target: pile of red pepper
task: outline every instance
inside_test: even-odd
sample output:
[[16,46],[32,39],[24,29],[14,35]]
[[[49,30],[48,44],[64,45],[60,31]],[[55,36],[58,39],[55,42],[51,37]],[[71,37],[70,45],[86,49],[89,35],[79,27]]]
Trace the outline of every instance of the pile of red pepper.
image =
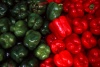
[[[47,0],[49,5],[49,7],[47,9],[48,11],[51,4],[54,5],[53,3],[60,5],[62,4],[62,12],[61,10],[58,12],[61,12],[59,16],[54,16],[54,17],[50,19],[49,30],[50,28],[51,33],[45,37],[46,41],[50,48],[52,52],[49,57],[50,58],[47,58],[40,63],[40,67],[100,67],[100,0]],[[56,9],[50,8],[53,10],[55,10],[56,14],[58,9]]]

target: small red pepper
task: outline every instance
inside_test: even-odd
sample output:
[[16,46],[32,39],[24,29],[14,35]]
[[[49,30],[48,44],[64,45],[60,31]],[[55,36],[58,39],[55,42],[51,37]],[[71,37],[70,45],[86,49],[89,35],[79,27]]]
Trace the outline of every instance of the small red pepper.
[[50,46],[51,50],[54,54],[56,54],[64,50],[65,49],[65,45],[63,41],[61,40],[54,40],[51,44]]
[[71,26],[70,25],[68,21],[65,16],[61,16],[55,19],[49,24],[49,28],[51,31],[57,38],[62,40],[63,39],[67,36],[69,36],[72,32]]
[[57,39],[52,33],[46,36],[46,41],[49,46],[51,45],[52,41],[56,40]]
[[97,41],[95,37],[94,37],[90,31],[87,31],[82,34],[82,39],[81,37],[82,44],[85,48],[89,49],[94,47],[95,45],[96,47]]
[[48,3],[54,2],[59,4],[60,2],[61,4],[62,0],[47,0]]
[[87,14],[83,17],[88,21],[89,24],[93,18],[94,20],[94,15],[92,14]]
[[89,13],[91,14],[95,13],[95,11],[99,8],[99,4],[98,0],[86,0],[83,6],[84,6],[84,10]]
[[69,54],[71,53],[66,50],[63,50],[65,51],[61,51],[59,54],[55,54],[54,59],[54,63],[55,63],[57,67],[71,67],[73,64],[73,58],[71,54]]
[[84,53],[79,53],[75,55],[74,60],[74,65],[72,66],[77,67],[88,67],[89,66],[88,59]]
[[72,26],[74,33],[81,34],[88,29],[88,21],[86,19],[82,18],[83,19],[79,18],[75,18],[72,22]]
[[64,41],[67,49],[68,50],[73,54],[76,54],[80,52],[81,50],[81,41],[77,34],[74,33],[72,34],[64,39],[66,40]]
[[100,67],[100,49],[98,48],[95,48],[91,49],[88,53],[88,58],[89,62],[92,66],[93,67]]
[[90,23],[90,30],[93,34],[98,35],[100,35],[100,17],[98,18],[93,19]]

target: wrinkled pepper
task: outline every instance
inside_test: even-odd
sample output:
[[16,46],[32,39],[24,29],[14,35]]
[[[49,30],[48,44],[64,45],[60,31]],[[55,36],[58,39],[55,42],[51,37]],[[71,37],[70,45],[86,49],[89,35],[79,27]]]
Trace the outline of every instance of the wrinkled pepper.
[[97,40],[96,39],[90,31],[86,31],[82,34],[81,41],[83,46],[87,49],[89,49],[95,47],[97,43]]
[[16,61],[18,63],[22,62],[23,59],[25,59],[23,58],[27,56],[28,52],[28,50],[24,47],[22,43],[21,43],[19,44],[18,44],[11,49],[11,53],[10,54],[12,59]]
[[34,54],[38,59],[43,60],[44,60],[49,57],[50,53],[51,53],[50,48],[46,43],[40,43],[34,51]]
[[49,24],[49,28],[52,33],[59,39],[63,39],[67,36],[69,36],[72,32],[71,26],[70,25],[68,21],[65,16],[61,16],[55,19]]
[[4,33],[0,35],[0,45],[5,49],[11,48],[11,47],[15,45],[16,41],[16,38],[13,34],[9,33]]
[[41,16],[35,13],[31,13],[28,17],[28,27],[33,28],[31,29],[36,30],[40,29],[43,23],[43,20]]
[[91,20],[90,25],[90,30],[93,34],[98,35],[100,35],[100,17],[96,18],[95,18]]
[[60,53],[56,54],[55,54],[54,58],[54,62],[57,67],[71,67],[73,64],[73,58],[70,52],[66,50],[62,51]]
[[81,40],[77,34],[74,33],[72,34],[64,39],[66,40],[64,41],[67,49],[68,50],[73,54],[76,54],[80,52],[82,48],[81,45]]
[[26,23],[22,20],[17,21],[15,24],[14,23],[11,27],[10,25],[10,31],[14,32],[14,33],[16,36],[21,37],[25,35],[27,31],[27,27]]
[[84,4],[83,3],[84,9],[87,13],[91,14],[95,13],[95,12],[99,7],[99,2],[98,1],[100,0],[86,0]]
[[47,8],[46,14],[48,19],[51,20],[55,19],[55,18],[59,17],[62,11],[62,4],[59,4],[53,2],[49,3],[49,4]]
[[30,50],[32,50],[36,48],[36,47],[39,43],[41,39],[41,35],[38,31],[30,30],[26,32],[26,35],[24,39],[24,45]]

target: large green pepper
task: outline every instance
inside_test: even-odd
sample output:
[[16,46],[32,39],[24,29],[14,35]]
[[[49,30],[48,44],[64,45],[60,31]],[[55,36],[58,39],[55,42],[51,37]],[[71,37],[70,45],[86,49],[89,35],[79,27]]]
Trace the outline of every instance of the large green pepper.
[[48,5],[47,10],[47,18],[50,20],[52,20],[60,16],[60,15],[62,11],[62,4],[59,4],[52,2]]
[[14,61],[10,59],[11,60],[6,60],[0,67],[17,67],[15,62]]
[[25,2],[20,2],[22,3],[17,3],[13,8],[11,11],[12,16],[13,16],[17,19],[23,19],[27,17],[27,6]]
[[26,33],[26,35],[24,39],[24,45],[27,47],[31,50],[33,50],[35,47],[36,49],[36,47],[39,43],[41,39],[41,35],[38,31],[30,30]]
[[9,33],[4,33],[0,35],[0,45],[4,48],[6,49],[12,47],[14,44],[15,46],[16,38],[13,34]]
[[23,61],[21,65],[19,66],[22,67],[39,67],[39,63],[38,59],[33,57],[33,58],[28,59]]
[[4,16],[7,11],[7,6],[5,4],[1,4],[0,2],[0,18]]
[[10,28],[10,29],[13,33],[14,32],[15,35],[19,37],[20,37],[24,36],[28,28],[27,29],[26,23],[22,20],[17,21],[14,25],[13,24]]
[[50,48],[45,42],[44,44],[43,42],[39,44],[38,47],[34,50],[34,54],[38,59],[43,60],[49,57],[49,55],[51,51],[50,52]]
[[41,28],[40,31],[43,35],[48,35],[46,34],[50,33],[50,31],[48,27],[49,23],[50,22],[46,20],[45,22],[44,20],[44,23]]
[[42,26],[43,22],[42,17],[35,13],[31,13],[28,18],[28,25],[29,27],[34,29],[35,30],[41,29],[39,28]]
[[36,13],[40,15],[44,13],[46,10],[46,3],[42,2],[44,3],[41,2],[39,3],[31,3],[29,7],[31,12],[32,12]]
[[28,50],[22,45],[24,44],[19,43],[21,44],[19,44],[12,48],[11,53],[11,58],[17,62],[18,63],[20,63],[24,58],[25,57],[27,56],[28,52]]
[[6,18],[1,18],[0,21],[0,33],[4,33],[9,31],[9,25],[10,21]]
[[0,48],[0,62],[4,60],[5,54],[4,50]]

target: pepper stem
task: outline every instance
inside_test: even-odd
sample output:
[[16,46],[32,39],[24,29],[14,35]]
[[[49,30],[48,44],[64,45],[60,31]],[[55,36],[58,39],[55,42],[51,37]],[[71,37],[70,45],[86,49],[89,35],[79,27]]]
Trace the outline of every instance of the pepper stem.
[[94,9],[94,4],[91,4],[89,7],[91,10]]

